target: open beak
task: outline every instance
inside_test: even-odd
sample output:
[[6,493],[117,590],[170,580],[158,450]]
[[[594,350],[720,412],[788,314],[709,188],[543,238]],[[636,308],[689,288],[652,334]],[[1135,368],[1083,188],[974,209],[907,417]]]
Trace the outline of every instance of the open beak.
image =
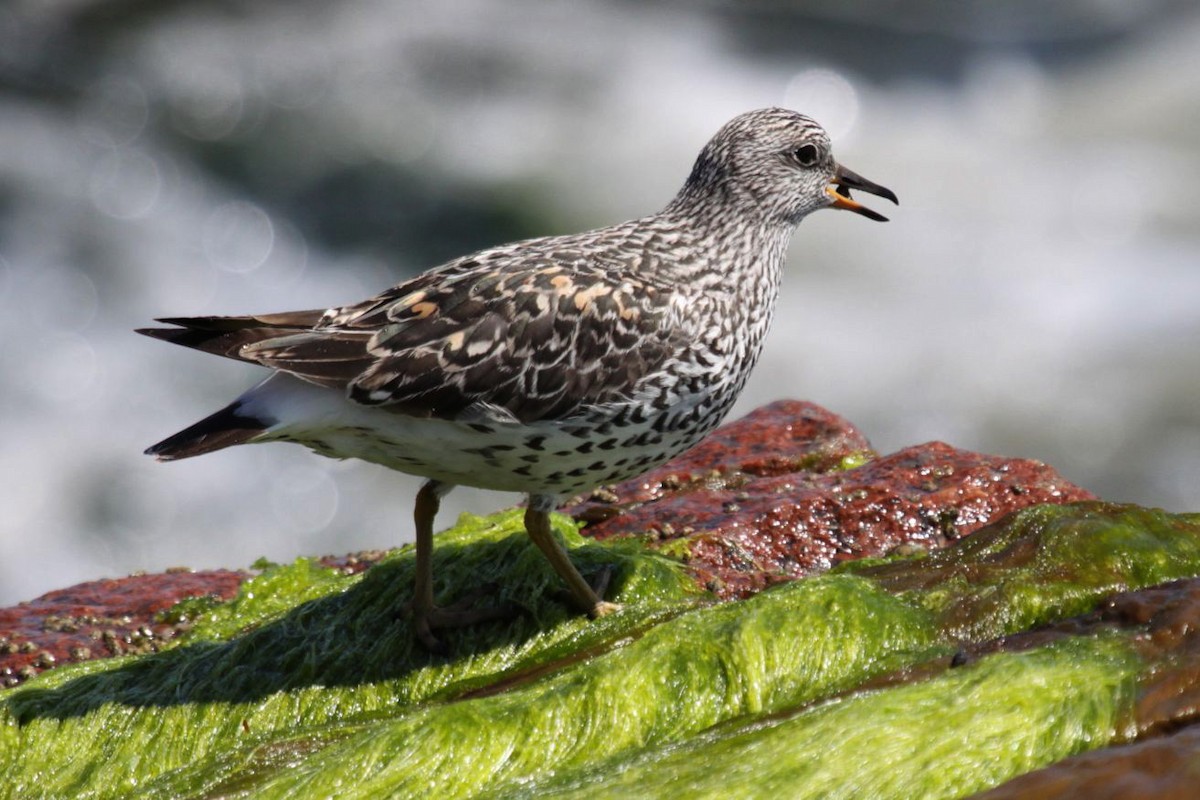
[[833,198],[832,207],[852,211],[875,221],[886,222],[887,218],[852,199],[850,189],[857,189],[886,199],[898,205],[898,198],[891,190],[867,180],[856,173],[840,165],[836,165],[834,181],[826,188],[826,192]]

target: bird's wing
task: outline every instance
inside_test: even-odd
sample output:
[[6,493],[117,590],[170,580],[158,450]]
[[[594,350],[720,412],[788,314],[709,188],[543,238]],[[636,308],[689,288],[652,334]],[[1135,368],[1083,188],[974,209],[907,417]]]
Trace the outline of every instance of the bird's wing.
[[[286,315],[169,321],[186,327],[171,340],[269,366],[323,386],[344,389],[355,403],[393,408],[414,415],[454,418],[483,409],[490,415],[522,421],[562,418],[583,407],[633,397],[645,375],[660,368],[671,352],[687,344],[671,321],[670,290],[582,254],[575,257],[556,255],[530,260],[495,259],[480,263],[453,262],[444,269],[420,275],[362,303],[326,311],[307,329],[260,324]],[[201,346],[194,341],[207,335],[214,346]]]

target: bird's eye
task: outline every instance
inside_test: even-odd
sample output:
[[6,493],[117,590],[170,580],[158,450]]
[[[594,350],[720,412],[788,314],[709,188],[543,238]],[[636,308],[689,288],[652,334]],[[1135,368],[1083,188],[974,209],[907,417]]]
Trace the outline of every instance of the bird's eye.
[[814,144],[805,144],[795,150],[793,154],[795,158],[801,165],[807,167],[812,166],[818,161],[818,150]]

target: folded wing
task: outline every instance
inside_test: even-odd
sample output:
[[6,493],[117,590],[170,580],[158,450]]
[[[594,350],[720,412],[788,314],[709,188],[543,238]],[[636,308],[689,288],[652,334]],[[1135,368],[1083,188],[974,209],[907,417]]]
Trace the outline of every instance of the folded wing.
[[160,339],[284,371],[316,384],[344,390],[351,401],[420,416],[455,418],[484,404],[522,422],[566,417],[583,407],[633,396],[646,374],[659,370],[670,352],[678,352],[680,333],[671,326],[668,294],[663,288],[587,263],[563,263],[548,259],[515,271],[490,264],[455,264],[456,269],[423,274],[363,303],[327,310],[235,317],[174,318],[159,320],[179,327],[138,331]]

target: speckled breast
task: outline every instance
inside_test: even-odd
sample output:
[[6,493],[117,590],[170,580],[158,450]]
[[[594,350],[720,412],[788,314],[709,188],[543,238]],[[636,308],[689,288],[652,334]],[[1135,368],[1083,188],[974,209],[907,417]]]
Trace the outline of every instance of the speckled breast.
[[420,419],[363,407],[318,426],[290,425],[273,431],[262,440],[293,441],[333,458],[354,457],[411,474],[432,478],[450,484],[530,494],[565,496],[634,477],[691,447],[718,425],[736,398],[735,387],[726,385],[693,401],[658,411],[635,403],[564,420],[529,423]]

